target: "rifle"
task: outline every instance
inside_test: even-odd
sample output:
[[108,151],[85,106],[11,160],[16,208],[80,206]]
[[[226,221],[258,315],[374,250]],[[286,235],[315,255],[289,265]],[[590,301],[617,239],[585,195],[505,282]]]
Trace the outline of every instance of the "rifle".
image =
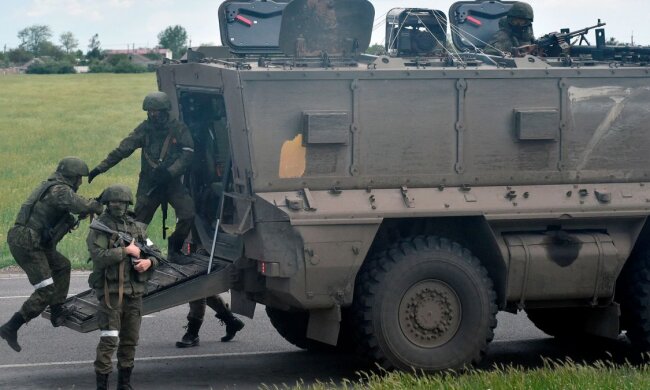
[[[140,250],[144,254],[148,257],[152,257],[157,259],[161,262],[167,262],[167,260],[159,251],[155,249],[148,243],[141,243],[134,239],[130,234],[114,230],[104,224],[97,219],[92,221],[89,227],[94,230],[117,236],[119,240],[116,242],[116,246],[120,246],[120,240],[124,245],[128,245],[133,242]],[[132,264],[135,265],[135,259],[131,257]]]
[[593,26],[570,32],[564,32],[562,33],[554,32],[547,34],[535,41],[535,44],[518,47],[513,49],[513,55],[518,57],[523,56],[528,54],[547,57],[556,57],[562,54],[568,54],[569,50],[573,45],[570,41],[575,38],[580,37],[579,45],[585,42],[589,45],[587,38],[585,36],[590,30],[607,25],[599,19],[597,24]]

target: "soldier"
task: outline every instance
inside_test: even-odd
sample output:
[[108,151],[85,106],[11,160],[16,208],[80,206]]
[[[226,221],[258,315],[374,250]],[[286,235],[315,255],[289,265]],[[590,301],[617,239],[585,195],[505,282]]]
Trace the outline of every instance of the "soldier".
[[72,214],[83,215],[102,212],[102,206],[95,200],[88,200],[75,194],[81,184],[83,176],[88,176],[88,166],[78,157],[66,157],[60,161],[55,172],[35,189],[21,208],[14,225],[8,232],[7,241],[11,252],[17,263],[25,272],[35,290],[23,305],[19,312],[15,313],[11,319],[0,328],[0,336],[17,352],[22,351],[17,339],[17,331],[23,325],[38,316],[49,304],[51,311],[51,322],[54,327],[62,325],[69,312],[62,307],[69,289],[71,265],[69,260],[55,249],[59,240],[77,224]]
[[498,24],[500,28],[491,39],[487,48],[485,49],[486,53],[491,54],[499,55],[503,53],[511,53],[513,48],[529,45],[533,44],[535,40],[533,30],[532,24],[534,20],[534,13],[533,9],[529,4],[522,2],[515,2],[506,17],[501,19]]
[[244,323],[232,314],[228,307],[220,296],[217,295],[190,302],[190,310],[187,317],[188,321],[187,330],[181,341],[176,342],[176,347],[181,348],[193,347],[199,345],[199,338],[198,334],[204,318],[206,305],[211,307],[216,313],[215,317],[219,319],[226,327],[226,335],[221,338],[221,342],[227,342],[233,339],[236,333],[244,328]]
[[180,262],[182,244],[190,232],[194,215],[194,204],[186,188],[181,181],[181,177],[192,162],[194,146],[190,132],[185,125],[170,116],[171,102],[164,92],[155,92],[147,95],[143,102],[143,110],[147,112],[148,119],[143,122],[130,134],[96,167],[89,174],[89,183],[98,175],[105,172],[129,156],[137,149],[142,148],[141,161],[141,169],[136,196],[135,219],[148,225],[160,205],[170,203],[174,209],[178,220],[175,231],[168,239],[168,258]]
[[[138,341],[142,315],[142,297],[145,291],[145,284],[158,262],[155,258],[141,258],[141,251],[133,242],[127,246],[114,235],[92,229],[86,240],[93,264],[93,271],[89,277],[89,286],[94,289],[99,301],[97,316],[100,332],[100,339],[96,352],[95,368],[97,389],[107,389],[109,375],[112,370],[111,358],[116,350],[118,362],[118,389],[131,389],[130,379],[134,364],[135,351]],[[114,231],[127,233],[141,244],[147,242],[145,226],[136,222],[128,211],[129,205],[134,203],[131,190],[125,185],[112,185],[102,193],[101,201],[106,207],[106,211],[98,220]]]

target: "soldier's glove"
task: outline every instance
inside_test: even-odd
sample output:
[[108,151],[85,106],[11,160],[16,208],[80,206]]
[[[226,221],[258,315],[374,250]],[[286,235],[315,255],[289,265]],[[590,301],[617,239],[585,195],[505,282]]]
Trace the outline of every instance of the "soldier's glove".
[[92,170],[91,170],[88,176],[88,182],[89,184],[93,181],[95,177],[102,173],[99,169],[95,168]]
[[162,186],[166,184],[170,181],[171,181],[172,177],[168,170],[166,168],[162,167],[158,167],[153,170],[152,175],[152,183],[154,187],[157,187]]
[[91,204],[91,208],[90,212],[93,214],[97,215],[102,214],[103,210],[103,205],[102,207],[101,203],[96,200],[92,200]]

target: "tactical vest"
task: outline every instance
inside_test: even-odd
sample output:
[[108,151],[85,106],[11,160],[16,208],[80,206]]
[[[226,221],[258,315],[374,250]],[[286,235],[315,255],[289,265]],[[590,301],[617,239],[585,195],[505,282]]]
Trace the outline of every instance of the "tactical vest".
[[45,204],[43,200],[51,188],[56,185],[69,185],[56,180],[49,180],[41,183],[39,187],[33,191],[25,203],[22,205],[15,222],[16,225],[25,226],[40,232],[45,229],[48,229],[54,226],[61,220],[69,214],[67,211]]
[[145,165],[153,170],[159,166],[168,167],[174,163],[181,155],[182,151],[177,142],[181,135],[179,123],[172,119],[166,124],[164,129],[158,129],[151,124],[147,124],[145,139],[142,151],[143,169]]

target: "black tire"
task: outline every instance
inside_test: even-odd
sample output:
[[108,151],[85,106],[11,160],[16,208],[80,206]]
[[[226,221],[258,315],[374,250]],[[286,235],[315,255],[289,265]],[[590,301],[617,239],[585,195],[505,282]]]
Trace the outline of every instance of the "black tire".
[[306,336],[308,320],[308,312],[300,311],[283,311],[266,306],[266,312],[272,325],[285,340],[301,349],[307,349],[308,347],[309,341]]
[[458,244],[447,239],[434,236],[420,236],[401,241],[388,249],[372,256],[366,261],[357,276],[353,308],[354,323],[361,352],[387,369],[420,370],[427,372],[465,368],[480,361],[485,354],[489,343],[493,338],[497,312],[496,297],[492,282],[485,269],[471,252]]
[[587,334],[584,330],[584,324],[583,320],[588,309],[584,308],[545,308],[543,309],[526,309],[527,316],[537,328],[552,337],[563,339],[572,338],[570,339],[595,337]]
[[266,311],[272,325],[285,340],[301,349],[317,352],[349,352],[354,350],[355,345],[349,331],[348,311],[343,308],[342,315],[341,329],[337,346],[330,345],[306,338],[309,317],[309,313],[305,311],[285,311],[272,308],[267,306]]
[[617,284],[616,300],[621,305],[621,323],[623,330],[627,330],[627,335],[633,347],[645,352],[650,350],[650,249],[645,249],[633,254],[624,268]]

